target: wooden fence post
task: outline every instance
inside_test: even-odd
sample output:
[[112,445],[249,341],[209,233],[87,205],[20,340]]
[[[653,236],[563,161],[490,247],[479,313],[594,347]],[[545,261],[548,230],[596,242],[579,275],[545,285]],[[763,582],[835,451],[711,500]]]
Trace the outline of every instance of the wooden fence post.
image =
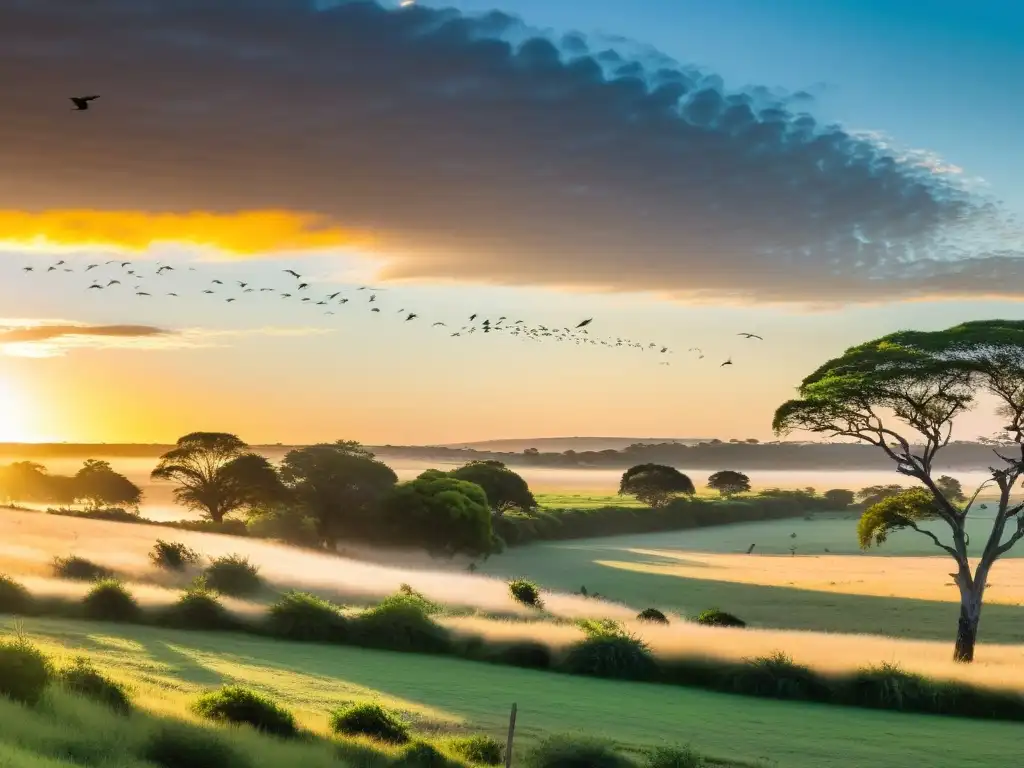
[[512,762],[513,743],[517,711],[517,705],[513,702],[511,709],[508,732],[505,761],[506,768],[511,768]]

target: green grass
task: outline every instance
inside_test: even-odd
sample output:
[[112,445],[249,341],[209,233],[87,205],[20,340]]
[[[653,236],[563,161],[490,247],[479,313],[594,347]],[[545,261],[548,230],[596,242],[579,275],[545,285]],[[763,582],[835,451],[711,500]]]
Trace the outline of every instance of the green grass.
[[639,502],[631,496],[620,496],[613,493],[605,494],[582,491],[577,493],[568,492],[550,493],[535,493],[534,496],[540,507],[548,509],[561,509],[568,508],[581,509],[607,507],[647,508],[646,504]]
[[[743,698],[674,687],[614,682],[470,663],[456,659],[397,654],[344,647],[297,644],[239,635],[170,631],[150,627],[115,625],[48,619],[28,619],[23,628],[44,651],[69,659],[82,654],[113,679],[131,686],[137,706],[165,715],[183,717],[188,704],[201,692],[226,684],[241,684],[269,695],[295,713],[300,726],[326,736],[328,712],[352,701],[374,701],[399,712],[418,732],[439,735],[481,733],[503,739],[510,704],[518,704],[516,755],[551,732],[579,732],[609,737],[629,749],[684,742],[711,756],[750,763],[763,760],[780,768],[833,768],[870,765],[874,768],[978,768],[1002,764],[1016,749],[1020,725],[911,715]],[[17,732],[0,711],[0,742],[26,743],[4,735]],[[0,766],[46,766],[5,758],[0,749]],[[320,766],[322,762],[297,759],[295,764]],[[936,734],[942,732],[941,749],[936,747]]]
[[[943,556],[927,539],[913,532],[896,532],[883,548],[862,554],[857,546],[855,516],[851,513],[815,513],[810,521],[801,518],[693,529],[672,532],[541,543],[508,549],[504,554],[490,558],[479,570],[483,573],[507,578],[525,575],[544,588],[576,592],[582,584],[591,592],[634,606],[654,606],[693,615],[713,606],[737,615],[753,625],[774,628],[877,634],[911,638],[952,641],[958,616],[957,602],[930,600],[835,593],[788,587],[736,583],[712,578],[698,579],[657,572],[656,567],[678,564],[680,559],[667,555],[679,552],[742,553],[754,542],[757,555],[790,555],[790,546],[797,545],[797,554],[839,554],[866,557],[905,556]],[[981,629],[984,643],[1019,643],[1024,622],[1024,606],[987,603]],[[968,527],[976,542],[985,540],[987,520],[975,520]],[[666,550],[666,555],[640,554],[633,549]],[[621,562],[641,570],[612,567],[601,562]],[[1024,557],[1024,546],[1018,546],[1011,554]],[[799,568],[799,556],[793,566]]]

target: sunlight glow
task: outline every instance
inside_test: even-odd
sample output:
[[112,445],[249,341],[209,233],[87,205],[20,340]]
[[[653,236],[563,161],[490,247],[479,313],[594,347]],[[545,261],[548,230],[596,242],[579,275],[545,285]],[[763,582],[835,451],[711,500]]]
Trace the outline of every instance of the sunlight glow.
[[28,426],[27,402],[16,391],[8,378],[0,376],[0,442],[27,442],[33,440]]

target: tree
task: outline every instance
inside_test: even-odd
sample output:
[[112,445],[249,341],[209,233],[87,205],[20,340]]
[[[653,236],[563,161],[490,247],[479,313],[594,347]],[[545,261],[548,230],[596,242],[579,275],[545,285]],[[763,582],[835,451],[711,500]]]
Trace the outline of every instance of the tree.
[[619,495],[632,495],[642,502],[656,509],[665,506],[676,494],[693,495],[696,489],[689,477],[672,467],[651,463],[632,466],[622,476],[619,489]]
[[175,500],[185,507],[199,511],[215,523],[220,523],[232,512],[280,500],[285,492],[274,469],[266,458],[250,450],[247,444],[233,434],[196,432],[183,436],[178,440],[175,448],[163,455],[150,476],[155,480],[167,480],[178,484],[174,491]]
[[0,492],[8,503],[15,503],[21,501],[45,501],[47,493],[47,483],[48,477],[46,468],[42,465],[28,461],[22,461],[3,466],[0,470]]
[[280,466],[281,479],[305,514],[314,519],[319,540],[332,549],[336,548],[338,539],[347,536],[366,539],[372,536],[376,523],[374,516],[378,502],[397,482],[397,476],[391,468],[374,458],[373,454],[357,443],[339,441],[333,444],[320,444],[293,450],[286,455]]
[[869,486],[861,489],[856,493],[856,497],[861,503],[865,507],[871,506],[878,503],[886,498],[897,495],[906,490],[906,487],[898,484],[881,485]]
[[950,501],[955,503],[967,501],[961,484],[959,480],[947,475],[941,475],[935,482],[936,488]]
[[530,510],[537,508],[537,503],[525,480],[517,473],[507,468],[504,463],[494,460],[472,461],[450,472],[452,477],[479,485],[484,490],[493,513],[500,516],[510,509]]
[[846,509],[853,504],[856,498],[854,492],[846,489],[830,489],[823,494],[823,500],[827,509],[832,510],[842,510]]
[[110,506],[128,506],[136,509],[142,500],[142,491],[125,476],[114,471],[108,462],[90,459],[85,461],[82,468],[75,474],[75,495],[77,499],[84,500],[89,507],[98,509],[105,505]]
[[[897,472],[918,482],[917,495],[901,492],[867,508],[862,516],[862,547],[883,544],[890,530],[909,529],[925,537],[953,559],[957,570],[952,576],[960,594],[960,610],[953,659],[960,662],[973,661],[986,583],[994,563],[1024,537],[1024,502],[1011,502],[1011,490],[1024,474],[1024,321],[991,320],[965,323],[942,331],[895,333],[851,348],[806,377],[798,388],[799,397],[780,405],[772,422],[777,435],[799,429],[837,437],[852,438],[875,446],[889,457]],[[1005,420],[1008,447],[993,447],[994,461],[988,479],[961,505],[948,498],[933,476],[935,457],[950,443],[955,419],[973,407],[981,394],[996,402],[996,413]],[[968,552],[972,541],[965,527],[981,490],[994,485],[1000,494],[989,532],[976,552]]]
[[743,473],[731,470],[722,470],[710,475],[708,482],[708,487],[719,492],[724,497],[730,497],[737,494],[750,491],[751,487],[749,477]]
[[493,548],[492,518],[485,492],[476,484],[461,480],[437,470],[428,470],[415,479],[395,486],[381,502],[380,515],[387,542],[395,545],[424,548],[433,555],[450,556],[461,553],[473,556],[489,554]]

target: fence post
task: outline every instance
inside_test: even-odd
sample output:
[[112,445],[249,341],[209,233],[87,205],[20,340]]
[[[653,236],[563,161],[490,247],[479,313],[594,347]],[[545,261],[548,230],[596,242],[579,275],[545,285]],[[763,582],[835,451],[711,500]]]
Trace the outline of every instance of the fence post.
[[508,732],[505,761],[506,768],[511,768],[512,762],[513,743],[517,711],[517,705],[513,702],[511,709]]

